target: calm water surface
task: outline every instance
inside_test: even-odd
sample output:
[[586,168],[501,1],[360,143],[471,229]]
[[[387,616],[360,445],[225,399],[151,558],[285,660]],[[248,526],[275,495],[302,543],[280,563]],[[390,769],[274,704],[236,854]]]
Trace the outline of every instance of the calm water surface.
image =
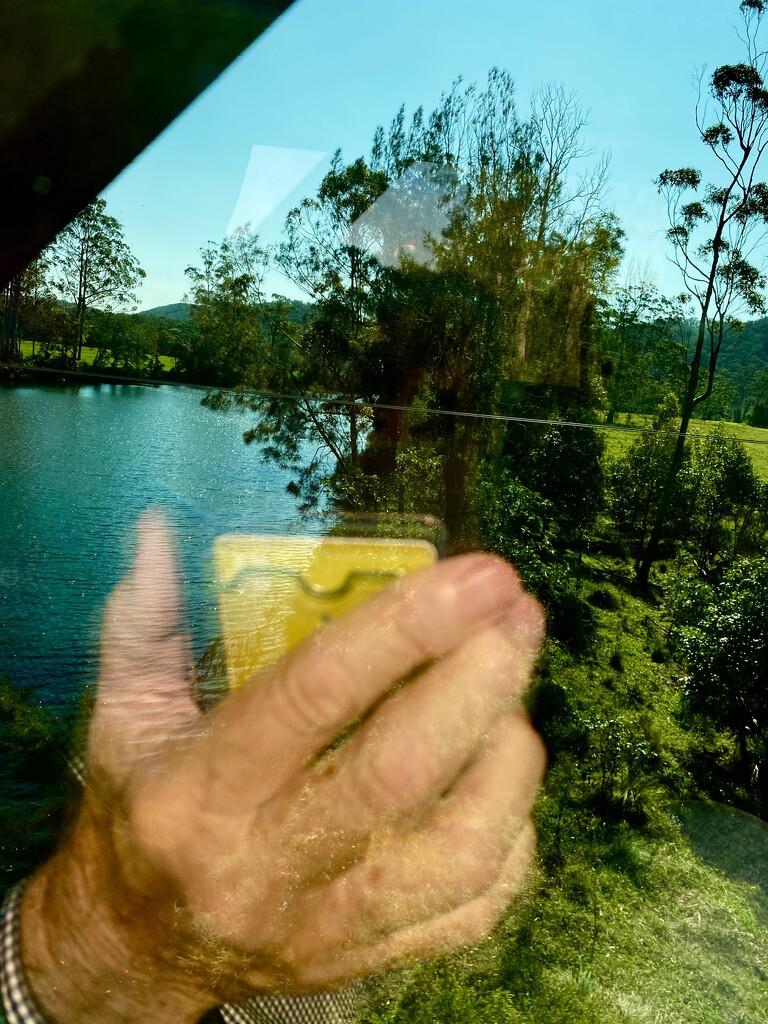
[[72,709],[84,682],[94,678],[100,617],[106,595],[130,563],[135,519],[149,506],[160,505],[178,533],[189,615],[198,654],[215,630],[215,608],[210,580],[209,559],[212,539],[221,532],[294,532],[308,529],[297,520],[294,501],[285,493],[286,475],[261,461],[257,447],[244,445],[241,432],[253,423],[252,414],[217,414],[200,406],[201,391],[187,388],[103,384],[65,387],[0,387],[0,674],[34,689],[44,703],[62,713]]

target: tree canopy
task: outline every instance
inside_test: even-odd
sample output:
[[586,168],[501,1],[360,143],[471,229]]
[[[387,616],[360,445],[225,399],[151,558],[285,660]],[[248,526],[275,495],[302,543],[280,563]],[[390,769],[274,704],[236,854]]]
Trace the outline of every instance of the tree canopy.
[[87,326],[95,310],[110,310],[116,307],[134,306],[135,290],[146,275],[125,241],[122,227],[118,220],[107,213],[105,200],[96,198],[58,236],[50,248],[51,284],[58,296],[73,304],[75,327],[72,348],[73,361],[80,359]]
[[743,23],[744,62],[717,67],[709,79],[706,102],[701,87],[695,120],[701,141],[719,166],[719,177],[702,189],[702,173],[694,167],[663,170],[657,180],[658,191],[666,198],[670,224],[667,236],[686,291],[696,310],[698,327],[682,396],[680,425],[666,480],[657,503],[652,529],[637,568],[639,581],[646,585],[672,505],[676,477],[682,469],[686,434],[695,408],[710,399],[726,325],[739,326],[739,315],[765,313],[763,258],[758,248],[768,223],[768,185],[757,177],[768,141],[768,92],[764,80],[768,58],[757,42],[765,5],[759,0],[744,0],[740,5]]

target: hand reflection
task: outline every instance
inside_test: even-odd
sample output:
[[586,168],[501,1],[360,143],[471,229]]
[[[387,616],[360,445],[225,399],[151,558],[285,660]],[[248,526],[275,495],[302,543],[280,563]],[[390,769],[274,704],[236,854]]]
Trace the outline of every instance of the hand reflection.
[[[205,714],[196,707],[188,637],[182,631],[172,538],[156,514],[142,520],[134,569],[112,594],[106,610],[98,695],[89,737],[88,785],[73,833],[29,885],[21,926],[31,986],[57,1021],[135,1021],[151,1005],[154,1020],[192,1020],[210,1005],[278,991],[299,993],[334,988],[410,959],[426,958],[478,940],[488,932],[520,885],[534,846],[530,809],[544,766],[542,745],[519,706],[543,633],[543,615],[510,566],[488,555],[466,555],[406,577],[354,612],[323,629],[279,664]],[[328,753],[334,739],[358,718],[363,723],[346,743]]]

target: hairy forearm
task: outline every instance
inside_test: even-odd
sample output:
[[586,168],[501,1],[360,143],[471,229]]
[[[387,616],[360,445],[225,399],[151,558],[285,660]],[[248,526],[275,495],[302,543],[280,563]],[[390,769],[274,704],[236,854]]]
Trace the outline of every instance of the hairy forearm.
[[144,904],[129,897],[116,860],[109,854],[113,845],[94,813],[84,806],[74,832],[51,860],[30,880],[22,903],[21,926],[22,956],[29,986],[43,1013],[57,1024],[129,1024],[151,1019],[156,1024],[187,1024],[195,1021],[217,1001],[182,967],[169,939],[171,930],[156,902]]

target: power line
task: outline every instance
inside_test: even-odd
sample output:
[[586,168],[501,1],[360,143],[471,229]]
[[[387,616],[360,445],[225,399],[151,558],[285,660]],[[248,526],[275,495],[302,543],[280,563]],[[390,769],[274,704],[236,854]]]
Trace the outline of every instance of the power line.
[[[240,403],[247,402],[249,397],[261,400],[303,401],[328,407],[323,411],[330,412],[332,407],[357,408],[362,411],[378,410],[478,420],[499,423],[515,423],[534,426],[553,426],[630,434],[653,434],[659,436],[677,436],[678,430],[664,430],[645,426],[520,416],[500,413],[488,413],[363,401],[356,399],[309,393],[276,392],[263,389],[216,388],[211,386],[171,380],[161,380],[42,367],[34,367],[31,372],[78,378],[103,384],[119,383],[139,386],[166,387],[182,387],[197,391],[229,393]],[[741,437],[732,434],[723,436],[723,440],[745,444],[768,445],[768,439]],[[713,433],[687,431],[685,436],[695,440],[711,438]],[[0,369],[23,369],[16,364],[0,363]]]

